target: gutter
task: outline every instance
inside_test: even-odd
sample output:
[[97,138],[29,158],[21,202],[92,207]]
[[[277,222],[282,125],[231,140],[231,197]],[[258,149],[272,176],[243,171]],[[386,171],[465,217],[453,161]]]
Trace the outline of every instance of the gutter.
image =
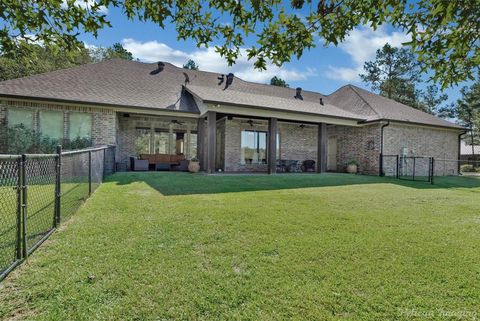
[[390,121],[387,121],[387,123],[382,125],[381,127],[381,131],[380,156],[379,174],[380,176],[384,176],[383,169],[383,160],[384,142],[384,128],[390,125]]

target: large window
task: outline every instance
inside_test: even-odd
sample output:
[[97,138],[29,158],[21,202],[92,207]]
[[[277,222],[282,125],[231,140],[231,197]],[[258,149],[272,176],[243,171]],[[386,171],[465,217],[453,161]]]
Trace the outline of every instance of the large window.
[[[259,131],[250,131],[246,130],[241,132],[241,164],[267,164],[267,132]],[[276,143],[276,160],[280,159],[280,136],[277,132]]]
[[241,131],[241,164],[266,164],[267,160],[267,133],[259,131]]
[[9,108],[8,111],[8,119],[7,119],[9,127],[13,127],[17,125],[23,124],[24,127],[28,129],[33,129],[33,112],[32,110],[16,108]]
[[151,138],[151,133],[150,129],[142,129],[138,128],[136,129],[135,150],[137,154],[150,154]]
[[59,139],[59,140],[63,138],[64,123],[63,116],[63,112],[59,111],[40,111],[39,117],[40,127],[40,131],[42,135],[49,137],[53,139]]
[[77,138],[91,138],[92,122],[92,115],[85,113],[71,112],[69,120],[70,120],[69,135],[69,139],[73,140]]
[[197,135],[196,133],[192,133],[190,134],[189,151],[189,157],[192,158],[197,158]]
[[155,137],[155,153],[160,154],[169,154],[169,133],[167,132],[155,132],[154,139]]

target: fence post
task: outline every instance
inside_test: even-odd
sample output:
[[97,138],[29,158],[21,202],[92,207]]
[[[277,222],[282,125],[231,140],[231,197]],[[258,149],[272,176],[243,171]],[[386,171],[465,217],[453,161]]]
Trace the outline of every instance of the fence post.
[[105,178],[106,174],[106,152],[107,148],[104,148],[103,151],[103,166],[102,181],[102,183]]
[[16,240],[16,259],[18,260],[22,259],[22,182],[21,178],[23,165],[21,157],[17,157],[17,184],[16,188],[17,194],[17,224],[16,233],[17,231]]
[[61,217],[61,175],[62,153],[62,146],[58,145],[56,149],[57,156],[56,159],[57,159],[56,166],[56,175],[55,196],[55,210],[54,219],[55,225],[54,223],[55,228],[59,223],[60,225]]
[[89,196],[91,195],[92,189],[92,179],[91,175],[92,171],[92,162],[91,151],[89,151],[88,154],[88,176],[89,192]]
[[434,174],[435,164],[434,157],[431,157],[431,181],[430,181],[433,186],[434,183]]
[[413,157],[413,170],[412,175],[413,181],[415,181],[415,177],[416,163],[416,159],[417,158]]
[[396,158],[396,177],[398,180],[399,176],[399,163],[400,157],[397,153]]
[[25,153],[21,157],[21,190],[22,194],[21,196],[22,202],[21,206],[22,210],[22,224],[21,228],[22,252],[23,259],[27,257],[27,203],[28,205],[27,196],[27,190],[26,167],[26,158],[27,160]]

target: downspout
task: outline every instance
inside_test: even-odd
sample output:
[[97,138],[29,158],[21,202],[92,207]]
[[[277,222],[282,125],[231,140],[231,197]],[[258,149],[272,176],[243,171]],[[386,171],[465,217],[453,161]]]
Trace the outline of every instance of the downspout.
[[462,136],[466,134],[468,131],[466,130],[464,131],[458,135],[458,154],[457,171],[458,175],[460,175],[461,169],[460,161],[461,157],[461,146]]
[[390,125],[390,121],[387,121],[387,123],[382,125],[381,127],[381,131],[380,156],[379,176],[384,176],[383,169],[383,160],[384,142],[384,128]]

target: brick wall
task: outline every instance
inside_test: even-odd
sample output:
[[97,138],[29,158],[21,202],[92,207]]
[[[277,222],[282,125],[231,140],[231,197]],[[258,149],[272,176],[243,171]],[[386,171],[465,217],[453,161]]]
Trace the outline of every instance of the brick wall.
[[[183,120],[179,123],[172,123],[170,118],[155,116],[150,116],[129,114],[129,117],[125,117],[119,112],[117,121],[118,125],[117,139],[118,143],[117,152],[117,160],[120,164],[120,170],[125,170],[129,168],[129,157],[136,156],[135,143],[137,136],[136,128],[151,128],[174,132],[176,130],[180,130],[185,132],[190,131],[197,131],[197,120]],[[186,142],[184,149],[189,144]]]
[[[435,175],[458,175],[457,161],[442,161],[445,160],[458,160],[458,131],[438,128],[433,128],[396,124],[393,123],[384,129],[384,154],[401,155],[403,148],[406,148],[407,156],[423,156],[434,157],[436,161],[435,168]],[[420,168],[420,173],[425,171]],[[418,160],[422,163],[424,161]]]
[[[278,122],[278,130],[280,142],[280,159],[298,160],[300,161],[307,160],[317,160],[317,140],[318,126],[306,126],[302,128],[299,124]],[[226,120],[225,127],[225,171],[234,172],[267,172],[267,164],[242,164],[240,159],[241,155],[241,132],[244,130],[268,131],[268,121],[254,120],[253,127],[244,120],[236,119],[232,120]]]
[[328,126],[327,131],[328,139],[337,138],[337,154],[336,158],[337,162],[337,171],[341,172],[346,170],[347,163],[351,160],[356,160],[359,164],[359,172],[363,174],[378,175],[379,171],[379,159],[381,139],[380,134],[381,133],[380,124],[374,124],[360,127],[340,126]]
[[[33,127],[37,131],[39,127],[39,112],[42,110],[50,110],[63,111],[64,115],[63,121],[64,123],[64,137],[68,137],[69,119],[69,112],[84,112],[92,115],[92,140],[94,145],[109,144],[116,145],[116,114],[113,110],[97,107],[88,107],[77,105],[67,105],[47,103],[38,102],[18,101],[4,100],[0,102],[0,128],[1,126],[0,136],[5,134],[6,129],[8,125],[7,118],[8,108],[11,107],[29,109],[33,111]],[[5,144],[6,139],[0,140]]]

